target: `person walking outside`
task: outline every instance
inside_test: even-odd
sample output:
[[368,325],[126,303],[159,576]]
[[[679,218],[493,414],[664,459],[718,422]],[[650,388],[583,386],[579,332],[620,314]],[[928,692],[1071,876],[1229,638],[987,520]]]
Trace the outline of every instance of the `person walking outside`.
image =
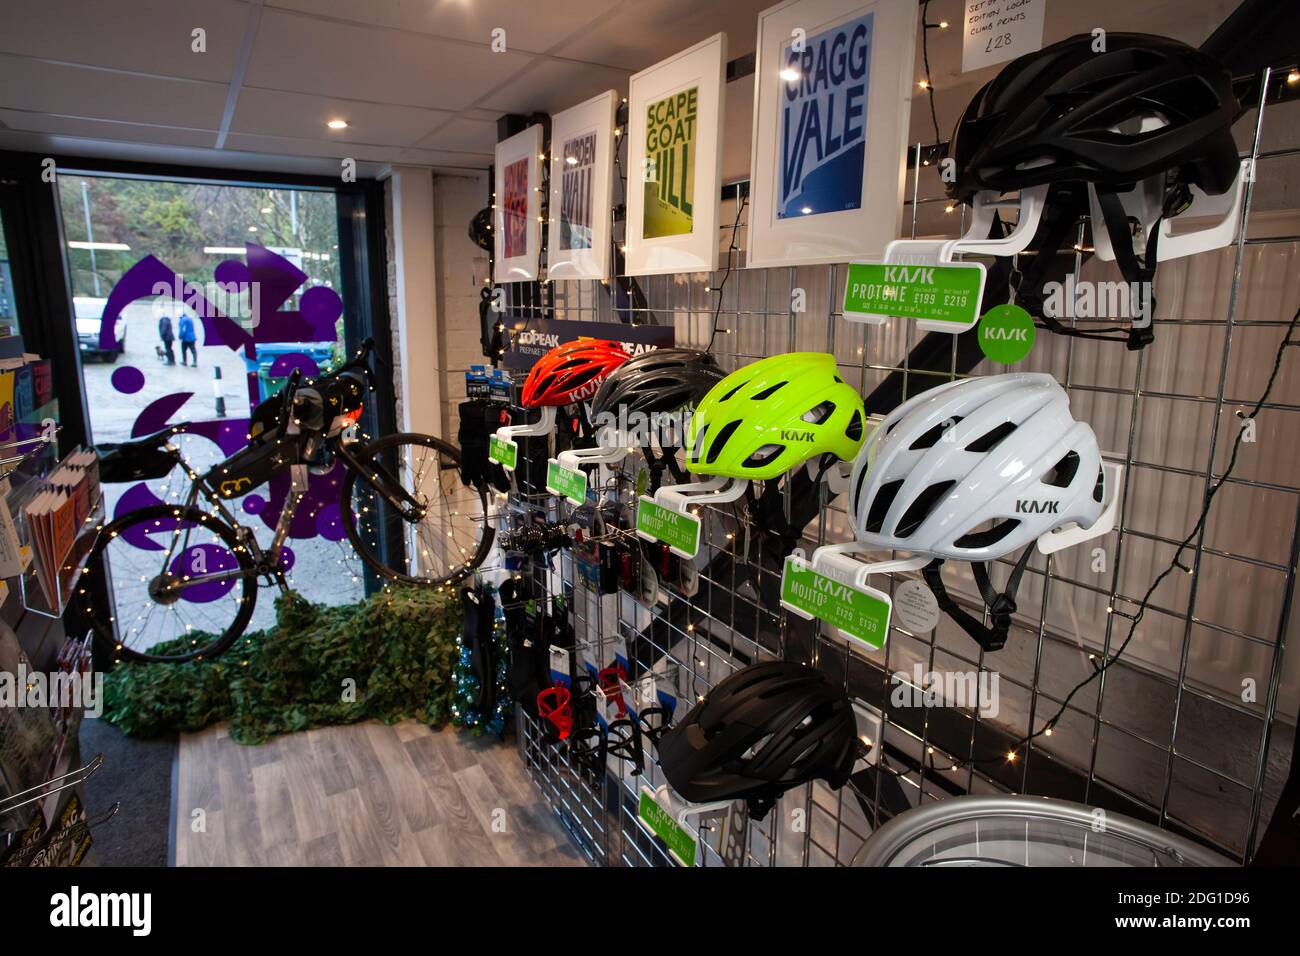
[[174,337],[173,328],[170,316],[163,314],[160,318],[158,324],[158,331],[167,365],[175,365],[175,356],[173,348]]
[[182,313],[178,321],[178,338],[180,343],[182,366],[188,365],[186,358],[187,354],[193,358],[193,367],[197,367],[196,333],[193,319],[187,314]]

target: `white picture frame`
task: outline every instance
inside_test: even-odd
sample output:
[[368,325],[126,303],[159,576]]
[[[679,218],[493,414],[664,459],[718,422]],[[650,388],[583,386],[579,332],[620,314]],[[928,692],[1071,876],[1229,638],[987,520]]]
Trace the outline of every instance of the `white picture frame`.
[[614,135],[619,94],[610,90],[551,117],[551,158],[547,277],[552,280],[583,279],[608,280],[611,276],[611,217],[614,161]]
[[493,200],[493,222],[495,265],[496,282],[532,281],[538,279],[541,235],[541,159],[543,151],[543,126],[535,125],[495,145],[495,194]]
[[[629,85],[628,181],[625,274],[633,276],[717,270],[718,266],[721,157],[727,37],[721,32],[631,77]],[[687,190],[680,190],[682,170],[687,175]]]
[[[747,268],[880,260],[888,243],[898,237],[901,221],[919,8],[915,0],[787,0],[760,13],[758,23],[751,170]],[[794,50],[798,31],[803,31],[803,52]]]

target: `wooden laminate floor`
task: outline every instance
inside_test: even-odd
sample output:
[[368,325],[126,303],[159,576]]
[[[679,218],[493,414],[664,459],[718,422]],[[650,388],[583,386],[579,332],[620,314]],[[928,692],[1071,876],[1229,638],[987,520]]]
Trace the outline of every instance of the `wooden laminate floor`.
[[242,746],[229,739],[224,724],[180,738],[173,839],[175,865],[246,865],[573,866],[586,864],[527,778],[514,747],[449,729],[433,730],[412,720],[392,726],[373,721],[346,726],[322,728],[281,737],[259,747]]

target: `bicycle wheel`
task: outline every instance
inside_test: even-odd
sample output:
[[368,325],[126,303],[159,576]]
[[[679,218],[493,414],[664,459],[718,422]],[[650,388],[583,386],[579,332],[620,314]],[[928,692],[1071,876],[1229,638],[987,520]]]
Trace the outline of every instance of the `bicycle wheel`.
[[[382,437],[354,454],[365,472],[360,474],[350,468],[341,488],[340,512],[348,539],[363,561],[386,579],[404,583],[438,586],[458,580],[480,565],[491,549],[494,533],[488,522],[487,492],[461,483],[459,452],[453,445],[432,436],[412,433],[399,433]],[[384,536],[401,538],[401,548],[388,549],[397,552],[389,564],[379,543]]]
[[[127,513],[104,526],[95,545],[85,574],[89,575],[102,567],[111,604],[107,617],[86,609],[99,643],[114,659],[153,662],[179,662],[215,656],[227,648],[242,634],[255,608],[257,580],[252,557],[241,544],[234,528],[215,515],[196,509],[156,504]],[[91,594],[89,582],[84,580],[79,593]]]

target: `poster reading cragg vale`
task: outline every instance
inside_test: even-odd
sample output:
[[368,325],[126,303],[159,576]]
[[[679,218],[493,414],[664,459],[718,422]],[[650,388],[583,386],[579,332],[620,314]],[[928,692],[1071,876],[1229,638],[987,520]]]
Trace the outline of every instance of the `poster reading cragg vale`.
[[650,104],[647,108],[643,239],[689,234],[693,231],[694,171],[698,100],[698,87],[692,87]]
[[560,233],[560,248],[565,250],[592,249],[593,229],[593,193],[596,145],[596,131],[590,131],[567,140],[563,145],[564,165],[561,198]]
[[528,172],[529,158],[524,158],[504,166],[504,221],[505,231],[503,249],[505,259],[527,255],[528,204],[529,194]]
[[859,209],[862,197],[871,50],[874,14],[869,13],[806,38],[799,50],[794,39],[782,46],[781,105],[778,144],[781,153],[777,173],[775,213],[780,219]]

